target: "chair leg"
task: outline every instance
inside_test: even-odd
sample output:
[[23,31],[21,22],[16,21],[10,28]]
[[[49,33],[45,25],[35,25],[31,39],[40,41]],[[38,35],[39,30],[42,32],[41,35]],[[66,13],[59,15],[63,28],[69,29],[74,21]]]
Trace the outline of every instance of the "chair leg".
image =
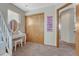
[[24,42],[25,40],[24,45],[26,45],[26,35],[24,38],[25,39]]
[[21,41],[21,48],[23,46],[22,39]]
[[17,42],[16,44],[15,42],[15,52],[16,50]]

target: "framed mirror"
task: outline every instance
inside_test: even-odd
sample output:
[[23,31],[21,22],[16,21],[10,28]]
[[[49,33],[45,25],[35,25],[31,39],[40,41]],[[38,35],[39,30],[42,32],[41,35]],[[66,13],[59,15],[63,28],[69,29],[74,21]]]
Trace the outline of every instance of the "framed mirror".
[[20,20],[20,15],[16,12],[12,10],[8,9],[8,22],[7,22],[10,29],[10,30],[13,34],[19,30]]
[[16,33],[18,30],[19,26],[18,22],[14,19],[9,22],[9,27],[12,33]]

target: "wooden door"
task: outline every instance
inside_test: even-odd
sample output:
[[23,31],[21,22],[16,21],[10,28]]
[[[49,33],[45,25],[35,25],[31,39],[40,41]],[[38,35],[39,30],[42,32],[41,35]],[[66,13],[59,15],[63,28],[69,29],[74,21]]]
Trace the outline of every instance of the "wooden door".
[[26,29],[27,37],[27,41],[32,42],[43,44],[44,44],[44,14],[42,12],[41,14],[37,14],[29,16],[26,16]]
[[78,56],[79,54],[79,3],[76,7],[76,20],[77,18],[76,23],[76,52]]

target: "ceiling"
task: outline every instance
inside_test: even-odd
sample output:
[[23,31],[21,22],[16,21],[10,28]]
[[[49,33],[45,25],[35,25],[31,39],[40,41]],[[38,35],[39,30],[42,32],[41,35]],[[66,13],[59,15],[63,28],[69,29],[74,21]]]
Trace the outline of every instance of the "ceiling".
[[48,7],[53,5],[54,6],[58,4],[59,3],[13,3],[13,4],[22,10],[26,12],[29,11],[42,8]]

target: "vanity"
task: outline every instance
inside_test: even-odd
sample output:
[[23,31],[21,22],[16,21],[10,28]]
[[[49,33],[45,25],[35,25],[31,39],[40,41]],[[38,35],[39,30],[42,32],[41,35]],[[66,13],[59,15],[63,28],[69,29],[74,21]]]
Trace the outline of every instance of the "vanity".
[[14,19],[10,21],[10,23],[11,27],[10,27],[12,34],[12,39],[14,50],[15,52],[17,48],[17,44],[18,45],[21,47],[24,45],[26,45],[26,34],[20,31],[19,27],[19,23]]

